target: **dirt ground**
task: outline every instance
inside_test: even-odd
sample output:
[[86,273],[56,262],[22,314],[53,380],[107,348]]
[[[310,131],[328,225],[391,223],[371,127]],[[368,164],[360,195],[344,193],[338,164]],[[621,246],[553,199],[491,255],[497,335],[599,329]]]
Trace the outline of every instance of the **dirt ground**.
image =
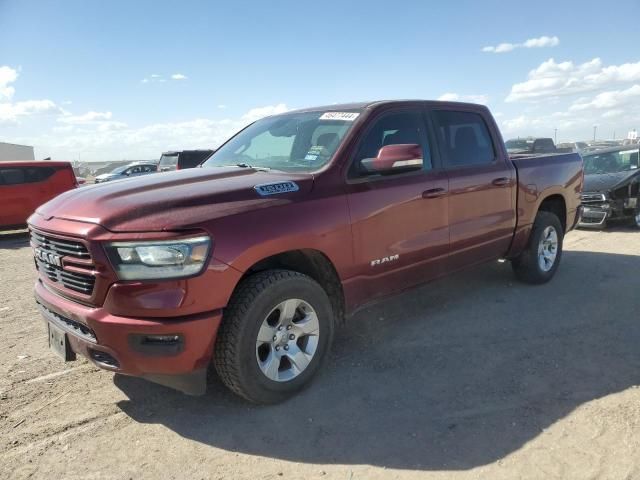
[[501,479],[527,478],[540,479],[640,479],[640,232],[622,228],[608,232],[573,231],[566,239],[564,258],[553,282],[536,288],[515,282],[507,263],[486,265],[430,285],[358,314],[338,335],[329,366],[306,392],[283,404],[269,407],[254,407],[228,393],[213,377],[208,395],[195,399],[154,384],[101,371],[83,360],[65,364],[48,351],[45,327],[33,305],[32,290],[35,274],[25,234],[2,235],[0,247],[0,478],[165,479],[278,479],[388,479],[392,478]]

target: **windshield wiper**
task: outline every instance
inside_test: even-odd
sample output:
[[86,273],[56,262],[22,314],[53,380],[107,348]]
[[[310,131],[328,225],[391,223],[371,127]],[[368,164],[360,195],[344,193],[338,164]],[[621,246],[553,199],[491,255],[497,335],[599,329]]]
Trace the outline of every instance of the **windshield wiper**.
[[255,166],[245,163],[239,163],[235,164],[235,166],[241,168],[252,168],[256,170],[265,171],[269,171],[270,169],[269,167]]

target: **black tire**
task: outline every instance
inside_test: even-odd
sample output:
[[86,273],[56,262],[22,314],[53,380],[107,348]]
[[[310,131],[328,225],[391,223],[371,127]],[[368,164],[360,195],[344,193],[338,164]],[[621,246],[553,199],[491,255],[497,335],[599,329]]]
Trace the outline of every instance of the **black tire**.
[[[329,298],[323,288],[315,281],[307,276],[297,272],[286,270],[270,270],[255,274],[242,281],[232,297],[226,310],[217,337],[214,355],[215,368],[223,383],[235,393],[254,403],[263,404],[277,403],[287,399],[308,385],[311,380],[327,359],[334,333],[334,316]],[[260,368],[257,361],[256,344],[258,333],[264,321],[277,305],[289,299],[299,299],[309,304],[317,314],[319,326],[319,332],[316,350],[308,365],[293,379],[286,381],[274,381],[267,377]]]
[[[560,221],[556,215],[550,212],[544,211],[540,211],[537,215],[532,229],[526,249],[522,252],[520,256],[512,260],[512,267],[517,278],[525,283],[536,284],[542,284],[548,282],[554,275],[560,263],[562,257],[564,232]],[[552,227],[555,231],[557,235],[557,253],[553,264],[550,269],[545,271],[540,265],[538,258],[538,248],[541,242],[543,234],[548,227]]]

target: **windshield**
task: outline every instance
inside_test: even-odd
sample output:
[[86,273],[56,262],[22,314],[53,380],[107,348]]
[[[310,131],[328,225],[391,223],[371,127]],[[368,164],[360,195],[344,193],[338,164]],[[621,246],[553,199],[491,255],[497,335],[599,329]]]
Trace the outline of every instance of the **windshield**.
[[633,170],[638,168],[638,163],[639,149],[634,149],[615,152],[603,152],[583,155],[584,165],[586,174],[603,174],[623,172]]
[[161,166],[169,166],[173,165],[173,166],[177,165],[178,161],[178,155],[176,154],[172,155],[168,155],[162,154],[158,164]]
[[125,165],[116,168],[111,171],[111,174],[119,174],[125,171],[129,166],[130,165]]
[[234,165],[258,167],[295,172],[311,172],[317,170],[329,162],[359,113],[356,109],[344,112],[313,112],[286,114],[265,118],[254,123],[234,137],[214,153],[202,166],[207,168]]
[[530,150],[533,142],[525,139],[512,139],[505,142],[505,147],[506,145],[507,150]]

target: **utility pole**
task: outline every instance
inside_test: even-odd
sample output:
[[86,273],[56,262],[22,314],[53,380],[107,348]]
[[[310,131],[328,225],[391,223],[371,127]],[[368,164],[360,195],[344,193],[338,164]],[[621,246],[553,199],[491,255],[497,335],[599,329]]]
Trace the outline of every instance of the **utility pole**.
[[558,131],[557,127],[555,128],[554,129],[554,144],[557,144],[557,131]]
[[596,141],[597,125],[594,125],[593,127],[594,131],[593,135],[593,139],[594,143]]

